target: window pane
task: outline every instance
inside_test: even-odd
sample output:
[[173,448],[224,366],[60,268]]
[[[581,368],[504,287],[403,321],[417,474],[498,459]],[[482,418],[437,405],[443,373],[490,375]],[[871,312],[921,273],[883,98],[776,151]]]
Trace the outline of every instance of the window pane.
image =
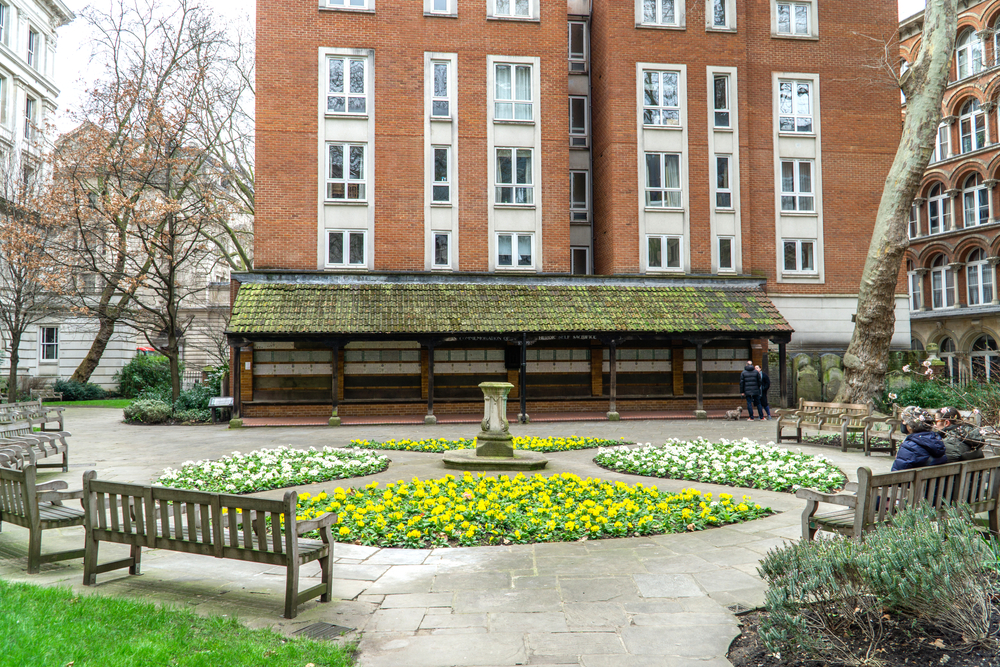
[[578,209],[587,207],[587,172],[571,172],[571,208]]
[[364,81],[364,72],[365,70],[364,61],[352,60],[350,64],[350,92],[363,94],[365,92]]
[[732,240],[727,238],[719,238],[719,265],[720,269],[733,269],[732,256]]
[[570,23],[569,34],[569,47],[570,57],[581,58],[585,57],[584,40],[585,23]]
[[664,165],[666,180],[666,188],[680,188],[679,163],[679,156],[675,154],[668,154],[664,156]]
[[680,239],[674,238],[667,238],[667,268],[680,268],[681,264],[680,255]]
[[648,240],[648,264],[650,268],[662,268],[661,243],[661,239],[658,237],[650,237]]
[[666,72],[662,74],[663,81],[662,85],[663,99],[663,106],[671,107],[675,107],[679,106],[678,97],[678,73]]
[[814,258],[814,244],[810,241],[801,241],[801,270],[806,271],[815,271]]
[[782,174],[781,183],[781,191],[784,193],[790,193],[794,192],[794,162],[782,162],[781,165]]
[[675,17],[674,0],[661,0],[662,4],[661,13],[662,11],[662,23],[667,24],[675,24]]
[[530,150],[517,149],[516,183],[521,184],[528,185],[532,184],[532,165],[531,161],[532,155]]
[[513,184],[512,163],[512,153],[511,149],[497,149],[497,167],[496,182],[502,184]]
[[364,180],[364,148],[357,146],[350,146],[350,180]]
[[644,106],[658,106],[659,96],[659,74],[654,72],[644,72],[643,78],[644,94]]
[[508,65],[499,65],[496,67],[495,96],[496,100],[511,100],[511,67]]
[[791,26],[790,5],[778,5],[777,10],[778,33],[791,33]]
[[784,244],[784,270],[789,271],[793,271],[797,270],[797,244],[793,241],[786,241]]
[[432,103],[432,115],[445,117],[450,115],[449,101],[445,100],[434,100]]
[[713,25],[716,27],[724,27],[726,24],[726,0],[714,0],[713,11]]
[[811,176],[811,163],[807,162],[798,162],[799,174],[799,193],[812,193]]
[[657,188],[662,187],[662,182],[660,166],[660,155],[653,153],[646,153],[647,179],[647,186],[651,188]]
[[434,238],[434,264],[438,266],[445,266],[449,264],[449,235],[445,234],[436,234]]
[[530,236],[521,235],[523,236],[518,236],[518,266],[531,266],[532,262],[531,251],[531,244],[532,240]]
[[330,159],[329,164],[329,178],[334,179],[342,179],[344,175],[343,164],[343,146],[339,145],[331,145],[329,148],[329,155]]
[[349,254],[349,264],[364,264],[364,235],[361,233],[351,233],[349,241],[350,245]]
[[329,234],[328,242],[329,252],[329,264],[344,264],[343,247],[343,238],[344,234],[341,232],[333,232]]
[[516,100],[529,101],[532,99],[531,90],[531,68],[528,66],[518,66],[516,69]]
[[804,5],[795,5],[795,34],[809,34],[808,19],[808,7]]
[[496,14],[510,15],[510,0],[496,0]]
[[729,157],[717,157],[717,188],[723,190],[728,190],[730,186],[729,183]]
[[515,0],[515,15],[522,16],[529,16],[529,4],[528,0]]
[[979,266],[969,266],[967,269],[968,299],[969,305],[979,305]]
[[802,115],[806,115],[810,114],[810,102],[809,98],[810,90],[810,85],[803,83],[799,83],[797,86],[797,99],[796,113]]
[[656,5],[657,0],[643,0],[643,21],[646,23],[655,23],[657,18]]
[[448,11],[448,0],[434,0],[433,10],[436,11],[444,12]]
[[342,59],[329,59],[329,92],[344,92],[344,73],[343,71],[344,63]]
[[448,149],[444,148],[438,148],[434,150],[434,182],[448,182],[449,178],[448,163]]
[[572,248],[572,273],[575,275],[587,275],[588,264],[587,257],[588,252],[586,248]]
[[513,266],[512,236],[508,235],[500,235],[498,238],[498,265],[503,266]]
[[434,63],[434,96],[443,98],[448,96],[447,72],[448,68],[447,63]]
[[991,265],[987,264],[982,267],[982,279],[983,303],[991,303],[993,300],[993,269]]
[[586,134],[586,125],[585,121],[586,115],[586,99],[581,97],[570,97],[570,130],[571,134]]

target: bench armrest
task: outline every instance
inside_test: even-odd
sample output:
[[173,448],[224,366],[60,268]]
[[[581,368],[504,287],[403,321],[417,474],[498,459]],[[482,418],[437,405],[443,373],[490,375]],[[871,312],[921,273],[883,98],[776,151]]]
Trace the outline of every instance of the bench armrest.
[[868,416],[862,418],[862,422],[867,425],[867,424],[882,423],[888,423],[889,417]]
[[325,527],[327,528],[333,525],[337,521],[338,515],[334,513],[328,513],[316,519],[305,521],[296,521],[296,531],[299,536],[311,531],[320,530]]
[[847,482],[844,487],[843,492],[846,493],[851,493],[856,494],[858,490],[858,482]]
[[61,480],[57,480],[40,484],[36,484],[35,487],[36,491],[54,491],[68,488],[68,483]]
[[84,491],[80,489],[73,491],[45,491],[37,494],[36,498],[40,502],[52,502],[56,504],[64,500],[75,499],[83,500]]
[[825,494],[812,489],[799,488],[795,493],[796,497],[815,502],[824,502],[839,505],[853,509],[857,506],[857,496],[852,494]]

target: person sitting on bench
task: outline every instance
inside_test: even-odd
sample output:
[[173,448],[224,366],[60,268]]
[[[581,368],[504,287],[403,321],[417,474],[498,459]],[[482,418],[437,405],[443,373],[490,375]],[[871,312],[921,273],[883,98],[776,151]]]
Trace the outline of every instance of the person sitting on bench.
[[922,408],[911,406],[903,410],[901,419],[907,428],[909,434],[900,446],[890,471],[898,471],[927,466],[944,464],[949,462],[941,436],[931,428],[935,421],[934,416]]
[[958,423],[962,420],[959,411],[953,407],[944,407],[939,410],[936,416],[935,429],[940,432],[945,448],[947,456],[950,462],[972,460],[984,457],[983,448],[986,443],[986,438],[980,429],[970,424]]

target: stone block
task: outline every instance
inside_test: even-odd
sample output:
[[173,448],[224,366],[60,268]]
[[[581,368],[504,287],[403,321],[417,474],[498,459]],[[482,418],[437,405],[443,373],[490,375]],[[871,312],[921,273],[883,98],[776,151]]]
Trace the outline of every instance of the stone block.
[[823,389],[824,399],[829,402],[834,401],[844,381],[844,375],[842,370],[838,368],[830,368],[824,372]]
[[827,353],[820,356],[820,367],[824,375],[831,369],[837,368],[842,370],[843,366],[842,358],[838,354]]
[[798,368],[796,374],[796,393],[797,399],[803,399],[809,401],[818,401],[822,400],[822,388],[819,373],[817,367],[811,363],[801,364],[800,360],[807,355],[802,355],[796,359]]

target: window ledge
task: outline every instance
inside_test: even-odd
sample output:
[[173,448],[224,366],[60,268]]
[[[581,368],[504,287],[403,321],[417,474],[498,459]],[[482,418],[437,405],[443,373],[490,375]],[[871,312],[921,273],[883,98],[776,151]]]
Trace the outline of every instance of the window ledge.
[[367,265],[363,264],[354,264],[352,265],[326,265],[324,270],[335,271],[367,271]]
[[354,201],[332,200],[325,200],[325,205],[344,206],[362,206],[366,207],[370,204],[367,200],[363,201]]
[[706,26],[706,32],[730,33],[737,34],[737,28],[731,27]]
[[375,9],[371,8],[343,7],[337,7],[322,5],[318,7],[320,11],[339,12],[347,12],[371,14],[375,14]]
[[505,21],[525,23],[540,23],[541,19],[537,17],[502,16],[487,15],[487,21]]
[[438,273],[448,273],[455,272],[453,268],[449,266],[432,266],[432,271]]
[[679,267],[675,268],[663,268],[653,267],[646,270],[647,274],[684,274],[684,269]]
[[785,39],[803,41],[818,41],[819,37],[815,35],[796,35],[777,33],[771,33],[771,39]]
[[736,209],[733,207],[717,207],[713,210],[717,213],[724,213],[731,214],[736,212]]
[[644,209],[647,212],[676,212],[683,213],[687,210],[683,207],[657,207],[645,206]]
[[38,364],[43,365],[56,365],[60,362],[59,361],[58,359],[48,359],[44,360],[39,360]]
[[663,125],[643,124],[643,129],[654,130],[684,130],[684,124],[674,125]]
[[433,208],[452,208],[454,203],[449,202],[431,202],[430,205]]
[[370,118],[368,113],[361,114],[355,113],[340,113],[327,111],[324,115],[329,119],[367,120]]
[[781,137],[796,138],[802,137],[807,138],[814,138],[817,136],[815,132],[805,132],[783,131],[779,130],[778,134],[780,138]]
[[800,217],[805,218],[814,217],[818,217],[818,213],[814,211],[810,212],[798,211],[787,211],[779,209],[779,215],[786,217]]
[[734,128],[730,126],[731,127],[713,127],[713,132],[731,133],[730,134],[735,132]]
[[636,23],[636,28],[639,29],[666,30],[677,30],[682,31],[686,30],[686,25],[682,24],[673,25],[663,24],[640,23]]
[[[494,208],[497,209],[525,210],[532,210],[536,208],[536,205],[532,204],[508,204],[494,203]],[[499,187],[508,187],[506,186],[496,186]]]
[[515,267],[497,266],[495,268],[495,272],[504,273],[535,273],[536,269],[533,267]]
[[494,124],[513,125],[534,125],[536,121],[532,120],[527,120],[505,119],[498,119],[494,118]]
[[449,123],[453,122],[453,116],[430,116],[430,121],[433,122]]
[[446,18],[457,19],[459,14],[455,13],[435,12],[424,12],[423,15],[427,18]]
[[734,269],[719,269],[717,273],[721,275],[736,275],[737,271]]
[[819,276],[818,272],[783,271],[782,270],[781,277],[789,279],[818,279]]

